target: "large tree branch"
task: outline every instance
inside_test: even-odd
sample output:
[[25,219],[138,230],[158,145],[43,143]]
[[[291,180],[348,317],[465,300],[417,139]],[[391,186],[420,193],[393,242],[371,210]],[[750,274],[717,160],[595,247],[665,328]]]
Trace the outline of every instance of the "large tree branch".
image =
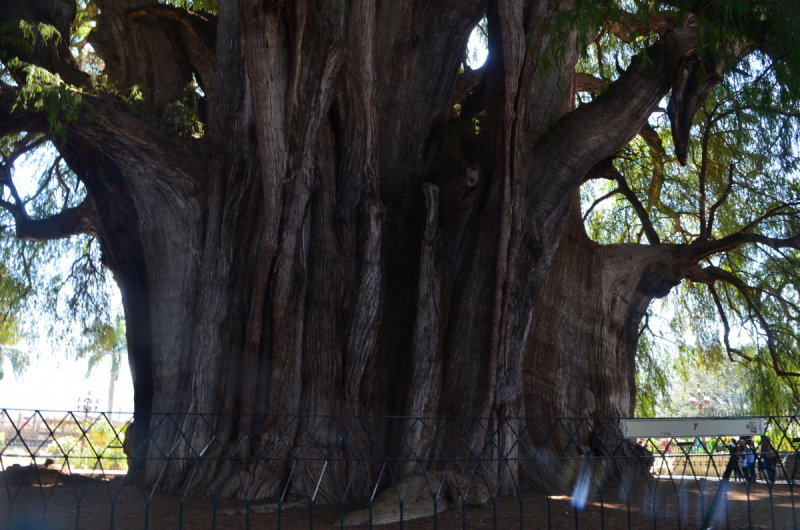
[[691,261],[695,263],[712,255],[733,250],[741,246],[748,244],[761,244],[774,249],[789,248],[800,249],[800,235],[796,235],[789,238],[774,238],[751,232],[742,231],[727,236],[717,240],[710,240],[704,241],[698,239],[687,247],[688,249]]
[[192,76],[195,71],[212,107],[214,107],[217,89],[216,68],[216,17],[197,14],[166,6],[149,5],[142,7],[141,0],[96,0],[100,11],[95,28],[87,38],[106,65],[104,72],[119,88],[126,89],[136,85],[144,86],[151,108],[161,109],[170,102],[180,99],[185,86],[192,81]]
[[671,86],[671,74],[683,58],[695,50],[697,39],[697,26],[690,20],[683,28],[672,30],[647,50],[647,65],[640,54],[633,58],[629,67],[605,92],[593,101],[567,114],[542,137],[533,149],[532,158],[543,161],[527,179],[525,193],[528,204],[537,204],[533,224],[544,227],[547,233],[557,220],[569,197],[592,166],[612,156],[642,130],[652,112],[658,105]]
[[126,10],[128,20],[147,24],[149,16],[151,24],[157,17],[172,22],[172,29],[180,34],[183,48],[199,77],[198,81],[211,104],[216,101],[217,89],[216,34],[218,21],[216,15],[204,12],[195,12],[160,4],[151,4]]
[[32,241],[46,241],[65,238],[80,234],[88,234],[96,236],[99,234],[98,223],[93,201],[87,197],[80,205],[73,208],[69,208],[55,215],[40,219],[31,219],[23,210],[5,201],[0,201],[0,205],[15,217],[16,224],[16,235],[21,239]]
[[[93,203],[89,202],[44,219],[29,219],[22,200],[17,198],[2,205],[15,217],[18,237],[37,241],[67,237],[80,233],[95,234],[105,245],[104,252],[109,251],[110,260],[124,267],[121,261],[131,259],[127,250],[139,247],[137,213],[131,195],[135,193],[150,198],[174,193],[187,199],[171,207],[189,209],[195,206],[195,194],[204,176],[203,141],[181,140],[165,128],[162,121],[109,95],[99,96],[84,95],[83,101],[94,110],[81,113],[75,121],[65,124],[65,137],[56,146],[66,162],[84,184]],[[40,132],[47,129],[46,112],[31,105],[10,111],[16,102],[17,89],[8,87],[0,88],[0,132],[6,134],[29,130]],[[125,244],[108,239],[111,232]],[[96,216],[92,204],[99,210]],[[114,205],[109,207],[111,197]]]
[[587,73],[577,72],[572,79],[575,84],[575,90],[578,92],[588,92],[596,94],[600,94],[608,87],[608,83],[604,80]]
[[[723,80],[726,68],[731,64],[724,62],[717,62],[713,56],[701,57],[694,52],[683,58],[672,73],[672,93],[668,103],[667,110],[671,125],[676,156],[681,165],[686,165],[691,135],[691,127],[696,113],[704,104],[716,84]],[[732,43],[727,51],[731,58],[737,61],[745,56],[750,52],[750,48],[742,43]]]

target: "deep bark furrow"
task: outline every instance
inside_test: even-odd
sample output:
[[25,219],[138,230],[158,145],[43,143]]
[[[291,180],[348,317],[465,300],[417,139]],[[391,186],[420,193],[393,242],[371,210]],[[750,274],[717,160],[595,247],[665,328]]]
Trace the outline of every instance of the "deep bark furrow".
[[[509,418],[518,417],[524,414],[521,401],[513,395],[521,392],[521,381],[513,381],[519,378],[521,366],[516,366],[516,359],[510,359],[506,341],[506,329],[508,324],[511,287],[514,281],[513,270],[518,242],[513,235],[515,225],[519,223],[519,204],[513,198],[519,185],[517,174],[519,159],[519,149],[516,144],[519,140],[521,108],[524,103],[524,95],[518,92],[526,70],[536,65],[526,64],[527,50],[523,25],[525,1],[497,3],[500,36],[504,61],[504,100],[503,129],[504,147],[495,157],[502,160],[502,185],[501,222],[498,241],[494,304],[492,326],[493,335],[490,350],[490,401],[485,409],[487,417],[491,411],[497,414],[500,433],[498,450],[499,456],[511,454],[515,441],[509,429]],[[505,493],[511,492],[516,474],[516,461],[510,461],[511,469],[504,469],[502,465],[492,471],[502,482],[500,489]]]
[[376,347],[381,315],[381,291],[382,287],[381,260],[382,214],[380,207],[376,200],[366,205],[368,221],[368,228],[364,243],[363,260],[360,265],[362,270],[354,314],[350,324],[345,354],[347,362],[344,378],[344,389],[346,399],[359,402],[358,396],[363,374],[369,360]]
[[[416,320],[412,341],[411,366],[412,374],[408,391],[408,401],[403,415],[408,418],[402,427],[404,438],[402,452],[403,457],[410,459],[423,458],[430,441],[427,437],[423,438],[424,422],[418,419],[434,416],[440,391],[442,319],[441,306],[441,276],[437,232],[439,205],[439,188],[426,182],[426,226],[422,241],[416,308]],[[410,462],[404,469],[404,473],[411,473],[416,464]]]
[[248,11],[256,7],[245,4],[249,8],[244,14],[245,54],[247,58],[247,72],[254,110],[263,183],[262,188],[264,205],[265,243],[267,250],[265,256],[266,261],[271,263],[278,244],[278,235],[281,212],[281,184],[287,176],[288,159],[286,133],[288,121],[285,115],[289,76],[288,53],[284,44],[287,37],[281,18],[275,13],[260,15]]
[[[342,384],[350,412],[360,413],[360,389],[364,372],[377,347],[381,316],[383,280],[381,262],[381,241],[383,237],[383,208],[379,201],[378,155],[377,137],[378,131],[376,90],[375,81],[376,7],[374,0],[355,0],[353,4],[353,20],[348,32],[351,53],[344,73],[345,95],[349,121],[342,125],[353,140],[346,146],[341,172],[348,177],[343,183],[338,205],[341,214],[339,226],[342,233],[351,279],[346,283],[356,295],[347,331],[347,341],[344,352],[346,367]],[[358,279],[353,272],[360,271]]]
[[300,382],[299,373],[302,360],[303,305],[309,249],[306,239],[308,235],[308,205],[315,167],[312,150],[316,145],[317,135],[332,95],[332,82],[342,62],[343,50],[339,45],[328,46],[317,76],[312,75],[298,83],[305,97],[301,100],[306,108],[306,119],[297,124],[290,122],[290,130],[297,130],[295,142],[300,142],[294,156],[290,159],[288,192],[280,234],[280,244],[275,263],[272,298],[273,302],[272,310],[274,335],[272,349],[272,368],[274,375],[271,385],[270,410],[276,413],[295,413],[299,412]]

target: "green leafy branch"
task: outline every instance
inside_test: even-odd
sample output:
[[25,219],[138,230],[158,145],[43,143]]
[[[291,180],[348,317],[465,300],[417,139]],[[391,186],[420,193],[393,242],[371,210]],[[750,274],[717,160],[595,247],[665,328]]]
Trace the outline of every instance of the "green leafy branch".
[[[167,125],[171,129],[179,136],[184,138],[193,137],[199,137],[203,135],[204,131],[203,125],[198,119],[198,96],[196,92],[196,86],[194,82],[191,82],[184,87],[182,99],[167,104],[163,114],[163,118]],[[135,98],[139,93],[131,95]]]
[[14,58],[9,61],[9,66],[25,74],[25,82],[20,86],[17,101],[12,112],[20,105],[27,109],[29,105],[44,114],[49,127],[49,132],[52,139],[57,142],[64,142],[66,138],[66,126],[78,120],[83,112],[93,113],[94,109],[84,101],[79,91],[72,87],[63,83],[59,76],[33,64],[25,63],[18,58]]
[[[16,51],[26,53],[32,53],[40,37],[44,44],[52,40],[56,44],[60,43],[62,39],[60,32],[52,25],[41,23],[31,24],[23,20],[16,24],[8,23],[0,24],[0,50],[10,51]],[[0,59],[7,59],[0,54]]]

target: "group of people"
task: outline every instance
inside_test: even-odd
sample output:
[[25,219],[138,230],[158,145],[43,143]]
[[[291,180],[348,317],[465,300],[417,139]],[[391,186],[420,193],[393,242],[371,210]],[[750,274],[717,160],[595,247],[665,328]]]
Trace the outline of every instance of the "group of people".
[[752,437],[742,437],[737,441],[732,439],[728,444],[728,449],[730,453],[730,462],[733,469],[733,480],[741,480],[747,483],[756,482],[757,472],[760,468],[766,473],[767,479],[770,483],[775,482],[775,472],[778,461],[778,453],[772,445],[769,436],[761,436],[761,440],[757,451]]

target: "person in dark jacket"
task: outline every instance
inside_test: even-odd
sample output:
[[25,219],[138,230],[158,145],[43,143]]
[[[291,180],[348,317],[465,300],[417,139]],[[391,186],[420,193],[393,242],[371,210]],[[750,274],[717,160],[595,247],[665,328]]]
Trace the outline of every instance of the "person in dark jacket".
[[763,468],[767,474],[767,479],[770,483],[774,483],[775,477],[775,471],[777,460],[777,453],[772,445],[768,435],[761,436],[760,451],[760,459],[763,464]]
[[733,469],[733,480],[744,480],[741,468],[739,464],[739,456],[737,444],[732,438],[728,444],[728,448],[730,455],[730,460],[729,462]]

